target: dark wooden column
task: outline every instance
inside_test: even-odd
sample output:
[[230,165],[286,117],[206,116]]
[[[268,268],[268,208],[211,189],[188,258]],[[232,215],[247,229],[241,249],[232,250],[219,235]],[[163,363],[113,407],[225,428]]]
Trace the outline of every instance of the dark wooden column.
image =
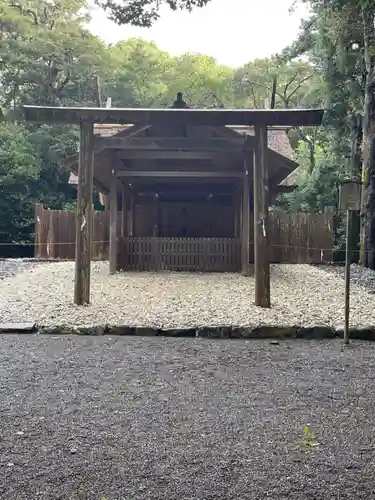
[[118,198],[117,191],[117,178],[115,169],[112,169],[111,181],[110,196],[110,216],[109,239],[109,270],[110,274],[115,274],[117,267],[117,203],[118,205],[117,198]]
[[266,308],[270,308],[270,272],[269,249],[269,226],[268,222],[269,204],[268,179],[267,149],[268,145],[267,140],[267,126],[257,126],[255,128],[254,177],[254,257],[255,279],[255,305]]
[[[245,173],[243,185],[242,206],[242,274],[246,276],[249,274],[249,264],[250,254],[249,250],[250,230],[250,215],[249,176],[249,163],[248,158],[245,158]],[[248,155],[247,151],[245,154]]]
[[94,144],[93,137],[93,123],[82,122],[80,128],[80,135],[79,158],[77,196],[76,227],[75,269],[74,302],[79,305],[89,304],[90,300],[90,269],[92,245],[93,179]]
[[122,200],[121,213],[121,236],[123,237],[127,236],[127,188],[125,184],[122,184],[122,190],[121,197],[122,195],[121,202]]
[[130,236],[134,236],[134,228],[135,208],[135,195],[133,191],[134,190],[130,190],[129,195],[129,202],[128,223],[128,235]]
[[214,199],[212,194],[209,194],[208,198],[207,199],[207,204],[208,222],[209,222],[207,230],[209,238],[210,237],[211,238],[213,234],[213,226],[212,228],[213,223],[214,205]]
[[240,187],[237,182],[233,188],[233,200],[234,222],[234,232],[233,234],[235,238],[240,238],[241,236],[241,222],[242,200],[241,201],[242,192],[241,185]]
[[152,214],[153,225],[152,234],[153,237],[158,237],[159,235],[160,224],[159,217],[159,197],[158,193],[154,193],[153,197]]

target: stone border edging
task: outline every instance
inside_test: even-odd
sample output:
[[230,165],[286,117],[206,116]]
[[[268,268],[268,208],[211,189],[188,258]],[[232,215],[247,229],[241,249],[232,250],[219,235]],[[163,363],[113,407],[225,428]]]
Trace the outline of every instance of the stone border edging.
[[[223,326],[213,327],[179,328],[167,329],[148,327],[141,327],[122,325],[100,325],[89,327],[75,327],[64,326],[48,327],[36,327],[27,333],[36,333],[46,335],[69,335],[67,334],[101,336],[107,335],[118,336],[138,336],[143,337],[148,336],[186,338],[234,339],[275,339],[279,340],[286,339],[326,339],[343,338],[343,328],[339,328],[335,329],[324,325],[317,325],[309,327],[291,326],[282,326],[262,325],[251,327],[233,327]],[[350,329],[350,338],[360,340],[375,341],[375,327],[358,327]],[[16,330],[5,332],[0,330],[0,333],[25,333],[25,331],[17,332]]]

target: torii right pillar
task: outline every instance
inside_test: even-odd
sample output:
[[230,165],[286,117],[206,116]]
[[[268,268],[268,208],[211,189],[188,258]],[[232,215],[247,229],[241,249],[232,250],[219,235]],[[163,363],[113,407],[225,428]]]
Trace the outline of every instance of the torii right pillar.
[[271,308],[270,293],[270,269],[269,236],[269,192],[268,169],[268,159],[267,150],[268,146],[267,135],[267,126],[261,125],[255,125],[255,132],[254,168],[253,181],[254,217],[254,260],[255,282],[255,305],[265,308]]

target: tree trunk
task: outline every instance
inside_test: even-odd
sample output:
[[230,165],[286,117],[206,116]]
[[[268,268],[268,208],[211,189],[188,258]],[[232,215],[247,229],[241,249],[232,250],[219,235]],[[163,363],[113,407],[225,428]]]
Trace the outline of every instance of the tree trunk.
[[363,130],[362,125],[363,119],[361,115],[355,114],[352,118],[352,132],[351,155],[351,173],[354,177],[359,178],[361,174],[362,168],[362,152]]
[[271,109],[275,109],[276,103],[277,82],[277,76],[274,76],[272,86],[271,98],[270,103],[270,107]]
[[309,135],[305,134],[305,133],[302,127],[297,127],[296,129],[298,133],[301,140],[307,144],[309,152],[309,173],[312,173],[314,170],[316,165],[315,150],[315,136],[311,138]]
[[364,36],[364,53],[366,69],[366,79],[364,101],[363,136],[362,196],[361,211],[361,234],[360,261],[362,265],[375,269],[375,61],[374,52],[375,44],[374,13],[373,9],[362,7],[363,36]]

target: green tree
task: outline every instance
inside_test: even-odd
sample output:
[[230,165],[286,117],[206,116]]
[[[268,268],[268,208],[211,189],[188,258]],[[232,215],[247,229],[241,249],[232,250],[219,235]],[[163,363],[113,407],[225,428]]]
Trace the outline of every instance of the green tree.
[[37,146],[33,142],[32,134],[24,125],[5,121],[0,123],[0,209],[1,213],[0,224],[0,242],[8,243],[12,242],[29,241],[34,222],[34,204],[36,199],[35,182],[38,178],[41,168],[41,160]]
[[112,98],[113,104],[118,107],[146,107],[159,106],[162,102],[167,90],[171,72],[172,63],[172,59],[167,53],[160,50],[154,43],[139,39],[132,39],[121,42],[110,48],[111,68],[110,77],[105,80],[104,87],[106,95]]
[[234,71],[231,68],[218,64],[214,58],[200,54],[185,54],[181,56],[174,58],[174,63],[170,75],[167,94],[168,102],[172,102],[176,95],[176,93],[180,91],[184,93],[185,98],[192,107],[230,107],[234,105],[233,84]]
[[122,1],[108,0],[95,0],[98,5],[106,10],[110,19],[120,24],[129,24],[144,27],[150,27],[160,16],[160,9],[163,5],[168,7],[173,10],[181,9],[190,11],[196,7],[202,7],[208,4],[210,0],[126,0]]
[[294,53],[310,53],[321,67],[326,81],[329,100],[328,104],[327,125],[336,131],[332,135],[335,139],[330,146],[337,159],[345,157],[351,161],[351,175],[362,171],[363,186],[361,220],[361,263],[375,269],[375,182],[375,128],[373,123],[375,111],[375,30],[374,26],[375,14],[375,2],[371,0],[305,0],[312,10],[313,15],[309,22],[305,24],[304,29],[299,39],[294,45]]
[[26,103],[64,105],[91,104],[95,102],[95,75],[106,69],[105,46],[101,41],[94,37],[84,28],[85,16],[80,14],[84,4],[78,0],[64,0],[52,2],[30,0],[27,4],[11,0],[7,2],[0,0],[1,31],[0,36],[0,101],[6,112],[8,121],[3,123],[0,133],[4,149],[0,159],[0,183],[2,187],[2,238],[7,241],[15,239],[24,240],[31,237],[33,229],[33,203],[42,202],[54,208],[60,208],[73,200],[75,194],[68,182],[69,172],[63,171],[57,162],[66,154],[74,152],[77,146],[77,135],[73,127],[49,126],[23,126],[9,121],[21,105]]
[[30,102],[34,104],[47,105],[69,104],[79,96],[73,96],[71,87],[90,79],[91,75],[97,73],[104,58],[104,44],[86,30],[83,26],[88,17],[80,14],[86,5],[80,0],[61,0],[50,2],[38,0],[30,0],[27,4],[20,2],[0,0],[1,31],[0,36],[0,59],[1,69],[0,76],[2,105],[15,108],[19,104]]
[[[249,63],[238,69],[235,75],[235,90],[236,106],[241,107],[262,108],[266,107],[281,108],[305,108],[322,107],[325,103],[325,85],[321,74],[311,61],[303,61],[289,57],[283,56],[276,56],[266,59],[259,59]],[[301,140],[305,142],[309,150],[310,170],[314,170],[315,158],[315,144],[319,136],[319,130],[309,127],[297,127],[290,131],[291,142],[295,145]]]
[[344,161],[338,168],[336,156],[331,152],[327,152],[318,142],[315,145],[315,161],[314,168],[311,169],[309,145],[306,142],[300,141],[296,150],[296,160],[300,165],[296,178],[297,188],[291,193],[283,195],[282,200],[286,205],[287,208],[293,211],[315,211],[320,212],[324,211],[326,207],[332,207],[336,208],[338,203],[338,189],[340,181],[347,176],[349,164]]
[[75,152],[77,148],[77,140],[78,132],[71,127],[62,125],[54,126],[43,125],[35,130],[31,133],[31,140],[34,146],[38,150],[40,161],[40,168],[37,180],[33,182],[33,188],[37,201],[57,210],[58,209],[63,209],[65,205],[70,204],[75,198],[75,188],[68,183],[70,171],[60,166],[59,162],[63,157]]
[[267,59],[258,59],[245,65],[236,71],[235,80],[238,100],[245,107],[263,108],[266,102],[269,106],[273,91],[275,95],[275,108],[286,108],[309,107],[321,105],[324,100],[321,75],[310,61],[292,60],[285,60],[278,56]]

